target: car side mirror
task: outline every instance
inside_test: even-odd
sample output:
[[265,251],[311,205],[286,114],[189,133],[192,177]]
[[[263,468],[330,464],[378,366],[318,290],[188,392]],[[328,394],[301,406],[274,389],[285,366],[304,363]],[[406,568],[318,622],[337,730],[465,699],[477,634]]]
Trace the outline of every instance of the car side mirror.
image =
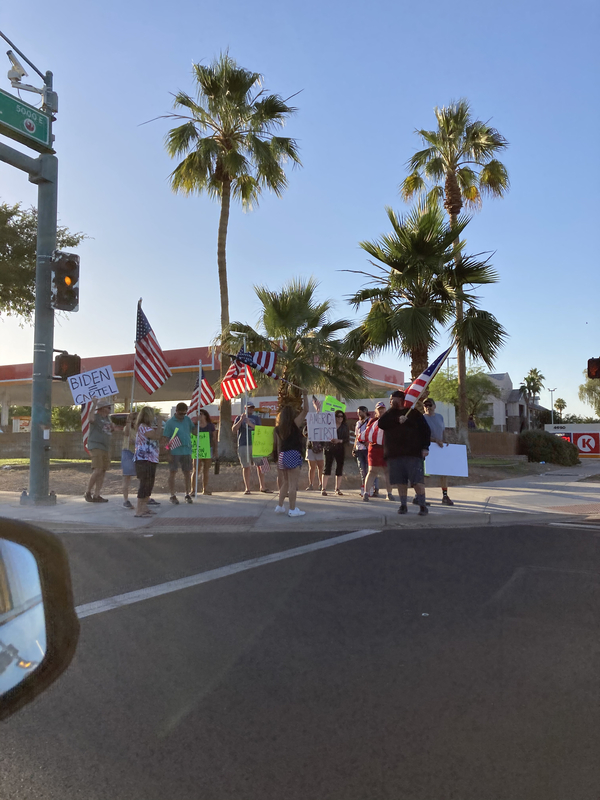
[[53,683],[69,665],[76,649],[79,633],[79,624],[74,607],[70,572],[66,550],[58,538],[49,532],[21,522],[0,518],[0,720],[4,719],[28,703]]

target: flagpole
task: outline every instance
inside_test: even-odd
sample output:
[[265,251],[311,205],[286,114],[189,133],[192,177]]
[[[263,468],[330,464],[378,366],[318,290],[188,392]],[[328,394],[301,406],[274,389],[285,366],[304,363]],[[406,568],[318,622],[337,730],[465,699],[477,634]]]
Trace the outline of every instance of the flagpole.
[[[133,409],[134,402],[135,382],[135,359],[136,355],[135,346],[135,341],[134,344],[134,365],[132,375],[131,393],[130,400],[130,411],[134,410]],[[142,298],[140,298],[137,307],[139,311],[142,303]],[[136,316],[136,340],[137,338],[137,314]]]

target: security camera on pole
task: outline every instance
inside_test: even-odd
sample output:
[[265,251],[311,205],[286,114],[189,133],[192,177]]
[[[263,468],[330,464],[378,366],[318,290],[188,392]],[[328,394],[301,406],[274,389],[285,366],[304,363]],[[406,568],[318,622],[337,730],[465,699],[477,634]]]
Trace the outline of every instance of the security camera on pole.
[[[22,496],[22,501],[39,504],[56,502],[55,494],[49,494],[49,473],[51,414],[51,395],[53,364],[54,310],[51,300],[57,227],[57,193],[58,163],[53,147],[52,123],[58,108],[58,98],[52,87],[52,72],[42,73],[0,30],[0,35],[12,49],[7,52],[11,65],[7,75],[13,88],[38,94],[42,97],[42,108],[37,108],[0,89],[0,135],[6,136],[40,153],[35,159],[0,142],[0,160],[27,173],[30,181],[38,186],[38,214],[32,391],[32,409],[29,495]],[[21,81],[27,74],[14,52],[42,78],[43,86],[39,88]]]

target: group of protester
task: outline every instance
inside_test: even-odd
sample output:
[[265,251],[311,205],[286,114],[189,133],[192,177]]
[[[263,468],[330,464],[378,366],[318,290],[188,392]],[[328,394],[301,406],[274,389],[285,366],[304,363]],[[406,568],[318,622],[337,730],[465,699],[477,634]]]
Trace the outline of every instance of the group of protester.
[[[386,410],[385,403],[378,402],[372,419],[365,405],[358,408],[353,454],[357,460],[362,481],[361,492],[364,501],[368,501],[379,477],[385,482],[388,500],[394,500],[392,488],[397,486],[400,502],[398,514],[408,514],[407,498],[409,485],[416,491],[413,503],[420,506],[419,516],[428,515],[424,479],[424,462],[432,442],[443,448],[445,442],[445,427],[443,417],[435,412],[435,403],[431,398],[424,401],[425,416],[414,407],[405,405],[405,393],[397,389],[390,395],[390,408]],[[274,434],[275,440],[275,453],[278,457],[280,494],[275,513],[285,513],[284,502],[287,493],[289,500],[289,516],[299,516],[305,514],[296,507],[299,468],[302,463],[302,438],[299,430],[308,412],[308,397],[304,394],[302,411],[295,417],[291,407],[284,407],[277,418]],[[336,438],[326,443],[308,440],[306,457],[309,467],[308,491],[314,488],[315,474],[319,475],[322,495],[327,495],[327,483],[335,459],[336,463],[336,494],[341,495],[341,480],[344,464],[345,445],[349,440],[349,432],[345,414],[339,410],[336,414]],[[442,476],[440,480],[443,494],[442,504],[454,505],[447,492],[447,478]],[[382,437],[370,435],[372,427],[383,433]],[[323,470],[323,452],[325,456],[325,466]]]
[[[135,517],[149,517],[156,513],[151,507],[161,504],[152,498],[161,440],[169,447],[169,499],[172,504],[180,504],[175,489],[176,474],[182,469],[186,503],[193,503],[196,467],[192,455],[192,437],[202,433],[209,433],[210,455],[200,459],[198,479],[204,495],[211,495],[208,485],[211,461],[219,457],[216,428],[206,410],[201,409],[196,417],[190,419],[186,403],[178,403],[172,417],[164,423],[150,406],[129,414],[124,427],[115,425],[109,418],[111,402],[95,400],[88,442],[92,460],[92,472],[84,499],[89,502],[109,502],[100,494],[110,462],[111,437],[114,432],[123,434],[121,461],[123,477],[123,506],[128,509],[135,508],[129,499],[130,482],[133,475],[139,479]],[[405,407],[405,393],[398,390],[391,393],[389,410],[382,401],[377,403],[372,418],[364,405],[359,407],[352,453],[357,461],[362,482],[361,493],[364,502],[378,494],[378,479],[384,483],[389,501],[394,499],[392,488],[397,486],[400,500],[398,514],[407,514],[408,485],[415,489],[413,503],[420,506],[419,515],[428,514],[424,481],[424,462],[432,442],[441,447],[445,444],[444,418],[435,412],[435,402],[429,398],[424,401],[425,416],[412,406]],[[335,493],[340,496],[346,448],[351,436],[344,411],[336,411],[336,438],[326,442],[306,441],[306,455],[303,441],[309,437],[304,423],[308,412],[308,395],[304,392],[301,411],[286,405],[278,414],[273,435],[273,456],[277,463],[278,503],[274,512],[285,513],[284,501],[288,499],[288,516],[295,517],[305,515],[296,505],[300,468],[306,457],[309,473],[307,491],[314,490],[316,477],[322,495],[327,496],[328,482],[335,462]],[[264,464],[254,460],[252,454],[252,433],[261,420],[252,401],[248,401],[245,409],[233,422],[232,430],[237,436],[238,456],[242,469],[245,495],[251,494],[251,468],[256,467],[260,492],[273,494],[266,486],[263,472]],[[442,503],[453,506],[447,492],[447,479],[441,477]]]
[[203,494],[210,495],[208,484],[211,461],[217,457],[217,447],[216,428],[206,410],[201,409],[196,420],[187,417],[188,406],[184,403],[178,404],[172,417],[163,425],[163,420],[151,407],[145,406],[138,412],[130,412],[124,426],[115,425],[109,418],[111,403],[105,400],[94,401],[88,439],[92,462],[92,472],[85,495],[86,502],[106,503],[108,499],[100,495],[106,472],[110,466],[111,436],[115,433],[123,433],[123,447],[121,453],[121,463],[123,478],[123,506],[128,509],[135,508],[129,499],[131,477],[137,476],[139,482],[135,517],[148,517],[157,513],[150,508],[161,504],[152,497],[160,451],[161,439],[169,445],[169,475],[168,482],[171,504],[179,505],[175,487],[177,471],[182,470],[185,492],[184,499],[187,504],[193,503],[195,479],[195,464],[192,460],[192,434],[209,433],[210,457],[199,459],[199,481]]

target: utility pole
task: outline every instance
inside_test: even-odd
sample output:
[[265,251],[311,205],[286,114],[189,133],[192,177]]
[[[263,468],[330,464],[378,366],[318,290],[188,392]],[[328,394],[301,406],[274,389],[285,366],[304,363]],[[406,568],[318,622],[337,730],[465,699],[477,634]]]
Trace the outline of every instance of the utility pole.
[[[0,133],[42,153],[36,160],[0,142],[0,160],[27,173],[30,181],[38,186],[38,218],[36,264],[34,336],[29,495],[21,501],[37,504],[54,503],[57,497],[49,494],[49,471],[53,366],[54,311],[51,304],[52,258],[56,247],[58,162],[53,149],[52,122],[58,105],[51,72],[42,73],[0,30],[0,35],[12,48],[7,54],[13,67],[7,74],[14,88],[39,93],[43,99],[42,110],[0,90]],[[44,88],[37,88],[20,82],[27,74],[14,54],[13,49],[43,79]]]

